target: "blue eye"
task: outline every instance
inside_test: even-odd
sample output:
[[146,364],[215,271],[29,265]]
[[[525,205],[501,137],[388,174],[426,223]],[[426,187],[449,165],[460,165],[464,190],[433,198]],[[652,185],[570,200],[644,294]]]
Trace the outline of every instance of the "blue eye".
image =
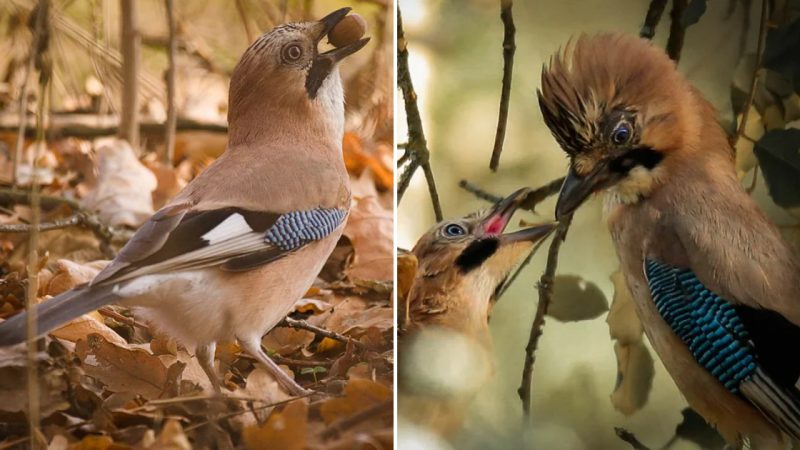
[[611,135],[611,139],[613,143],[617,145],[621,145],[627,143],[630,138],[631,134],[631,129],[627,123],[623,122],[618,125],[614,130]]
[[447,237],[453,237],[462,236],[466,234],[466,229],[462,226],[458,224],[453,223],[445,226],[443,230],[443,234]]

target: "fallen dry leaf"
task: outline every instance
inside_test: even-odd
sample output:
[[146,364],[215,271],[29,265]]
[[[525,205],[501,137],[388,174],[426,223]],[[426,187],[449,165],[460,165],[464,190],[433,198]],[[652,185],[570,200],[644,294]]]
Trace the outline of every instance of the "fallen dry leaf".
[[357,378],[349,381],[344,390],[344,396],[340,398],[334,398],[327,401],[321,405],[320,412],[326,424],[329,424],[338,419],[344,418],[388,399],[392,398],[392,390],[382,384],[366,379]]
[[112,392],[121,392],[130,391],[138,393],[149,399],[159,398],[165,386],[167,379],[167,369],[158,357],[140,349],[131,349],[111,343],[98,334],[90,334],[83,340],[78,341],[75,351],[81,361],[85,372],[103,382],[108,390]]
[[252,450],[271,450],[275,449],[288,450],[302,450],[306,448],[306,434],[308,407],[306,399],[299,399],[288,404],[280,411],[274,411],[264,425],[248,427],[244,430],[243,437],[248,448]]
[[306,346],[314,340],[315,335],[307,330],[300,330],[287,327],[276,327],[270,331],[267,335],[262,338],[262,344],[269,350],[283,356],[289,355]]
[[96,186],[81,202],[87,210],[96,211],[103,222],[113,226],[125,226],[138,227],[154,213],[153,203],[151,193],[157,186],[156,176],[146,167],[140,163],[127,141],[114,138],[104,138],[96,140],[95,145],[97,150],[99,167]]
[[100,260],[82,264],[77,263],[66,259],[60,259],[54,264],[52,277],[50,279],[46,289],[45,294],[55,296],[67,291],[78,285],[91,281],[109,262],[105,260]]
[[120,336],[110,328],[103,323],[102,319],[98,318],[96,313],[85,314],[50,332],[52,336],[72,342],[76,342],[87,337],[89,334],[97,334],[102,336],[106,341],[119,346],[126,346],[127,342]]
[[193,448],[184,432],[182,427],[179,422],[173,419],[169,419],[166,423],[156,440],[150,448],[157,449],[182,450],[190,450]]
[[628,289],[622,272],[618,270],[611,275],[610,278],[614,286],[614,291],[613,300],[608,314],[606,320],[608,324],[611,338],[616,340],[623,344],[631,344],[642,340],[643,328],[640,320],[636,312],[634,302]]
[[344,233],[352,242],[354,249],[353,263],[345,271],[347,276],[352,279],[359,279],[385,281],[391,281],[393,277],[393,211],[382,208],[376,196],[361,198],[355,198]]
[[629,344],[623,344],[618,341],[614,347],[618,368],[617,384],[611,396],[611,401],[615,409],[626,415],[630,415],[639,410],[645,405],[652,387],[654,372],[654,361],[643,341]]
[[554,291],[552,301],[548,307],[547,314],[555,319],[563,322],[587,320],[595,318],[608,311],[608,303],[603,292],[596,284],[587,281],[576,275],[556,275],[554,283]]

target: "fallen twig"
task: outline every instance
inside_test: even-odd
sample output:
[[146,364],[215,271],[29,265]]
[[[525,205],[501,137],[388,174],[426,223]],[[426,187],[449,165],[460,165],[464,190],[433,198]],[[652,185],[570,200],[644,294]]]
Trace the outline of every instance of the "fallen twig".
[[735,145],[742,136],[746,128],[750,109],[753,105],[758,79],[758,72],[761,67],[765,45],[767,31],[768,13],[768,4],[767,0],[762,0],[759,34],[757,48],[755,64],[748,94],[747,100],[742,111],[742,118],[736,131],[729,141],[735,154]]
[[283,326],[291,328],[306,330],[318,335],[346,343],[351,343],[360,349],[364,349],[368,347],[364,344],[347,336],[312,325],[303,320],[298,320],[287,317],[277,326]]
[[530,414],[531,389],[535,356],[539,338],[542,334],[546,315],[552,298],[555,273],[557,268],[559,251],[568,231],[572,218],[572,214],[561,221],[557,228],[549,249],[546,267],[538,283],[539,299],[535,316],[531,326],[529,338],[525,352],[525,358],[521,384],[518,391],[523,404],[523,410],[526,415]]
[[499,165],[499,161],[503,146],[506,130],[510,97],[511,86],[513,71],[514,56],[516,48],[515,39],[515,28],[512,11],[513,5],[513,0],[501,0],[501,19],[504,27],[503,52],[504,63],[500,104],[497,128],[490,164],[490,169],[495,171]]
[[639,441],[633,433],[621,427],[615,427],[614,429],[617,436],[622,440],[628,443],[633,449],[638,450],[651,450]]
[[425,137],[417,101],[417,96],[412,83],[408,62],[408,51],[403,29],[401,16],[398,8],[397,25],[397,83],[402,91],[407,120],[408,132],[408,141],[405,150],[406,154],[402,159],[407,162],[406,168],[401,175],[397,192],[397,200],[399,204],[416,170],[421,167],[425,175],[436,219],[438,221],[443,219],[442,211],[433,173],[430,164],[430,154]]

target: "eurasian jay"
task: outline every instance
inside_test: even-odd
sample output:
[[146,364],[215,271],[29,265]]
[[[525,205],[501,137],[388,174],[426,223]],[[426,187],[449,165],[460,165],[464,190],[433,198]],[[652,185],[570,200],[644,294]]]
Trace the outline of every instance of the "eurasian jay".
[[[474,395],[493,372],[492,346],[489,325],[489,317],[499,289],[504,285],[511,271],[531,253],[535,244],[545,238],[554,228],[553,222],[533,226],[511,233],[503,233],[512,216],[528,193],[528,189],[521,189],[497,203],[489,210],[471,214],[463,218],[439,222],[420,238],[413,250],[419,264],[406,299],[399,312],[399,408],[405,417],[421,425],[446,435],[458,429]],[[457,358],[470,358],[469,373],[457,373],[458,382],[450,380],[450,393],[435,389],[420,380],[421,365],[432,365],[429,354],[438,355],[438,359]],[[443,370],[448,380],[454,375]],[[441,332],[445,332],[445,339],[439,339]],[[466,349],[460,354],[458,348]]]
[[[217,391],[220,385],[214,366],[216,342],[236,340],[244,350],[263,363],[283,386],[294,394],[307,393],[261,349],[261,337],[285,317],[314,281],[343,231],[351,201],[349,179],[342,156],[344,117],[343,90],[337,64],[367,44],[368,37],[321,54],[317,45],[351,10],[345,7],[316,22],[287,23],[261,36],[247,49],[232,74],[229,99],[229,140],[226,152],[141,227],[113,261],[89,283],[45,301],[37,307],[38,333],[44,334],[67,321],[109,303],[129,306],[158,328],[192,348]],[[0,345],[18,344],[26,338],[25,312],[0,324]]]
[[750,445],[756,448],[784,448],[786,435],[795,440],[800,439],[800,360],[792,349],[800,339],[800,261],[740,184],[734,167],[733,152],[712,106],[678,71],[666,54],[645,40],[619,34],[603,34],[592,37],[582,36],[553,58],[543,70],[539,101],[545,122],[571,161],[557,204],[557,218],[570,214],[594,192],[604,192],[604,219],[610,229],[623,272],[649,340],[690,405],[719,430],[732,446]]

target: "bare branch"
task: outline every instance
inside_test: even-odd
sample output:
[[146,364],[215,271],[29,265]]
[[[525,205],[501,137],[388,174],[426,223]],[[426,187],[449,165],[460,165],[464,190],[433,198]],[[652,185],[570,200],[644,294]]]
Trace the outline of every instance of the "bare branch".
[[177,119],[177,115],[175,102],[176,88],[175,74],[176,70],[177,47],[176,28],[177,28],[174,7],[174,0],[165,0],[169,33],[168,48],[168,68],[166,73],[167,95],[167,117],[165,134],[164,153],[164,163],[169,166],[173,165],[174,157],[175,138]]
[[127,141],[137,154],[140,153],[139,144],[139,117],[138,80],[140,65],[140,55],[141,37],[138,30],[137,2],[133,0],[121,0],[121,37],[122,69],[122,82],[123,86],[119,137]]
[[[520,203],[519,209],[534,211],[537,205],[549,197],[558,193],[564,181],[564,176],[551,181],[544,185],[530,191]],[[477,197],[483,200],[494,203],[500,201],[503,197],[484,190],[475,184],[466,180],[459,181],[459,187],[473,194]]]
[[655,35],[655,30],[666,7],[667,0],[651,0],[646,16],[645,21],[640,31],[640,37],[648,39],[652,39]]
[[564,241],[572,220],[572,214],[561,221],[557,228],[549,249],[546,267],[538,283],[539,299],[535,316],[531,326],[529,338],[526,349],[522,380],[518,392],[523,404],[523,410],[526,415],[530,415],[531,390],[535,352],[537,348],[539,339],[542,334],[547,312],[552,299],[554,278],[558,262],[558,257],[561,245]]
[[617,436],[622,440],[628,443],[633,449],[638,450],[651,450],[639,441],[633,433],[624,428],[620,427],[615,427],[614,429]]
[[748,94],[747,100],[742,111],[742,118],[735,134],[731,137],[729,141],[735,153],[735,145],[742,136],[746,128],[750,109],[754,101],[758,78],[758,74],[761,67],[766,41],[768,16],[768,4],[767,0],[762,0],[761,5],[761,11],[759,32],[756,57],[754,69]]
[[512,11],[513,5],[513,0],[501,0],[501,19],[504,26],[503,53],[504,62],[500,105],[497,128],[490,164],[490,169],[496,171],[498,167],[506,132],[511,86],[513,71],[514,56],[516,48],[515,39],[515,28]]
[[443,217],[433,174],[430,164],[430,154],[425,137],[417,101],[417,95],[414,89],[409,70],[407,42],[405,39],[400,12],[398,8],[397,25],[397,83],[402,91],[407,119],[408,131],[408,138],[406,151],[409,155],[408,165],[402,174],[398,185],[397,200],[399,204],[416,170],[422,166],[428,185],[436,220],[440,221]]
[[677,63],[679,60],[684,41],[685,31],[685,26],[683,25],[682,18],[684,12],[688,4],[688,0],[673,0],[673,7],[670,14],[671,21],[670,26],[670,32],[666,48],[667,54]]

